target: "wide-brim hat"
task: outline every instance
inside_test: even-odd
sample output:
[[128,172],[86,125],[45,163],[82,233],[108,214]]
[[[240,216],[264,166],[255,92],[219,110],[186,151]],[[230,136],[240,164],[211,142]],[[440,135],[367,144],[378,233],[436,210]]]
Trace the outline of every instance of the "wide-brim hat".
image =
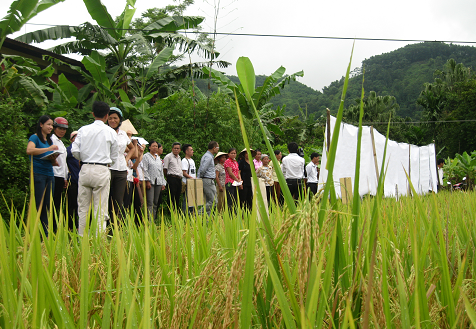
[[226,156],[224,157],[228,158],[228,154],[224,152],[219,152],[215,155],[214,162],[217,163],[218,163],[219,159],[222,156]]
[[[239,153],[239,157],[240,157],[244,156],[244,152],[245,154],[247,150],[246,148],[244,149]],[[256,151],[252,149],[250,149],[252,157],[254,157],[256,155]]]

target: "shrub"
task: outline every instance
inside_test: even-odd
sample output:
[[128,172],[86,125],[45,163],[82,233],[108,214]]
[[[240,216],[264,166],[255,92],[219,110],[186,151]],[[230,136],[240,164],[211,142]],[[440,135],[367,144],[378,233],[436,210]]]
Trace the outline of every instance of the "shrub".
[[21,100],[11,98],[0,102],[0,130],[2,133],[0,136],[0,145],[3,155],[0,159],[0,168],[2,168],[2,175],[0,175],[0,190],[5,200],[0,202],[0,213],[2,217],[9,216],[9,208],[12,202],[16,209],[22,209],[29,188],[30,161],[26,153],[26,149],[28,142],[28,123],[29,119],[25,112],[25,103]]

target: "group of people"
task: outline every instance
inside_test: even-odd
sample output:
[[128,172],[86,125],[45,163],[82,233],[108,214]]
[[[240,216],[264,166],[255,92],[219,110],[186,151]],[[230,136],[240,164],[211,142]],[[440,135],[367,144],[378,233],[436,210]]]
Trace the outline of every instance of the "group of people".
[[[54,119],[46,115],[40,117],[35,134],[30,137],[26,153],[32,157],[36,207],[41,212],[40,217],[46,236],[48,235],[48,214],[51,194],[57,218],[61,212],[63,191],[67,188],[68,222],[70,229],[77,228],[80,236],[85,232],[91,208],[93,217],[97,219],[97,231],[104,231],[108,223],[122,219],[133,204],[137,216],[141,216],[144,200],[147,205],[147,217],[156,218],[160,195],[168,188],[170,207],[176,211],[193,212],[196,208],[194,201],[187,198],[187,185],[194,179],[201,178],[205,206],[199,211],[210,213],[215,205],[220,212],[227,203],[230,208],[239,206],[250,210],[252,206],[252,166],[265,185],[268,204],[272,198],[280,203],[281,189],[270,157],[259,150],[250,150],[253,158],[250,162],[246,148],[238,154],[234,147],[226,152],[219,152],[219,144],[215,141],[209,142],[208,149],[201,158],[198,171],[195,164],[193,145],[173,143],[171,152],[161,159],[164,149],[160,143],[154,140],[148,142],[149,152],[145,153],[145,149],[131,133],[120,129],[123,119],[122,110],[97,100],[92,106],[94,122],[70,133],[71,145],[66,148],[62,141],[69,126],[68,121],[61,117]],[[311,161],[305,168],[303,156],[298,155],[298,145],[291,142],[288,146],[289,155],[282,159],[281,168],[291,192],[296,199],[303,190],[304,178],[312,193],[317,193],[317,187],[319,154],[311,154]],[[281,163],[282,152],[274,151],[276,158]],[[53,230],[56,230],[56,220],[53,220]],[[181,150],[185,156],[180,158]]]

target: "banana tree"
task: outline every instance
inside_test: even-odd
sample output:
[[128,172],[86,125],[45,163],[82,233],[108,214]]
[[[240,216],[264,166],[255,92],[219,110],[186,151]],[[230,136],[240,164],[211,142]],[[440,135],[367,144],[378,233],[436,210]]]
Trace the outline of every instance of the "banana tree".
[[4,68],[0,72],[0,93],[8,97],[14,95],[24,95],[27,97],[31,97],[38,106],[44,109],[48,103],[48,99],[43,91],[48,89],[47,84],[47,79],[53,75],[54,69],[52,65],[50,65],[44,69],[40,69],[33,60],[19,56],[2,55],[4,56],[0,61],[0,67]]
[[8,35],[20,31],[23,26],[31,19],[41,12],[60,2],[62,2],[65,0],[18,0],[12,2],[6,16],[0,21],[0,50],[7,36]]
[[458,154],[455,156],[458,161],[458,163],[457,163],[461,170],[465,173],[467,181],[468,187],[471,191],[473,189],[475,180],[476,178],[476,157],[470,155],[466,152],[465,151],[462,155]]
[[[279,94],[286,84],[296,80],[297,77],[301,77],[304,75],[303,70],[289,75],[284,75],[286,69],[281,66],[271,75],[267,77],[262,86],[255,88],[250,98],[246,97],[245,89],[243,88],[242,84],[236,84],[222,73],[214,69],[210,69],[209,67],[204,67],[203,72],[212,79],[213,82],[218,85],[221,91],[228,93],[234,97],[233,95],[236,95],[236,100],[238,102],[242,112],[247,118],[253,118],[254,113],[253,104],[259,114],[264,114],[269,107],[269,102],[271,98]],[[270,130],[280,136],[282,133],[278,126],[271,121],[266,122],[266,128],[268,139]]]
[[75,37],[76,41],[71,41],[61,44],[49,49],[51,51],[59,54],[76,53],[90,56],[95,51],[108,50],[111,65],[117,68],[115,72],[120,75],[136,65],[135,56],[137,49],[149,43],[159,42],[176,47],[181,50],[193,51],[197,49],[212,58],[218,56],[207,45],[203,45],[199,42],[188,38],[176,31],[197,28],[204,18],[192,16],[178,17],[166,17],[153,22],[140,31],[131,30],[131,22],[135,12],[135,0],[127,0],[125,8],[119,17],[115,21],[100,0],[83,0],[92,18],[96,21],[97,25],[86,23],[76,27],[64,26],[57,26],[25,34],[15,39],[26,43],[39,42]]

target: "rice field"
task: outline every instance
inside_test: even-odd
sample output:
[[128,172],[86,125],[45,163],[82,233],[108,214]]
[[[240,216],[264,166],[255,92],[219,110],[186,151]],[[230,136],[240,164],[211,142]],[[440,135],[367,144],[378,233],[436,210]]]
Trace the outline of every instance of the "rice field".
[[[356,250],[351,247],[352,207],[337,201],[333,209],[325,210],[322,225],[317,224],[320,211],[319,199],[305,200],[298,204],[296,213],[291,215],[287,207],[270,207],[270,228],[257,218],[256,208],[251,214],[246,212],[215,214],[210,218],[197,216],[184,218],[173,214],[171,222],[145,223],[137,227],[130,218],[110,236],[90,234],[81,238],[60,224],[57,234],[41,241],[38,215],[34,210],[17,215],[28,220],[18,227],[15,212],[0,223],[0,327],[5,328],[239,328],[335,328],[339,327],[386,328],[468,328],[476,325],[476,291],[475,270],[476,231],[475,222],[476,196],[474,192],[462,193],[443,192],[422,197],[391,199],[366,198],[362,199]],[[376,235],[370,239],[374,224]],[[374,211],[378,200],[377,218]]]

